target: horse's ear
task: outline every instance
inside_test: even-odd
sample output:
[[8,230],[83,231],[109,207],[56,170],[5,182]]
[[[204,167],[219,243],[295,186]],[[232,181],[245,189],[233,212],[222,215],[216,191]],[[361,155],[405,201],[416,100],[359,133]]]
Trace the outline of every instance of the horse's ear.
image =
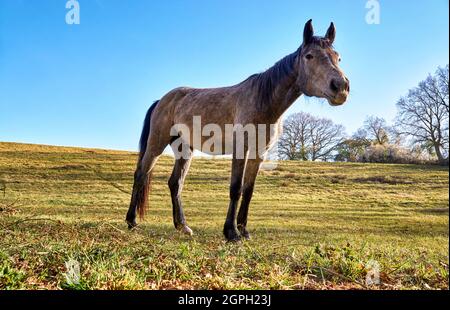
[[336,29],[333,22],[332,22],[325,36],[325,38],[329,40],[332,45],[335,40],[336,34]]
[[314,31],[312,23],[312,19],[310,19],[306,24],[304,30],[303,40],[303,44],[307,44],[312,43],[314,35]]

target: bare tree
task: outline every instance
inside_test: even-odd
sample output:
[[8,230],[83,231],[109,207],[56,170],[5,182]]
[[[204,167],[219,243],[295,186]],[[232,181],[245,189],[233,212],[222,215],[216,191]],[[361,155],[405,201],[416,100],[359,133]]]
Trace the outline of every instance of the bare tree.
[[386,122],[383,118],[372,116],[366,118],[363,129],[367,132],[367,137],[375,144],[383,145],[389,143],[389,135],[390,129]]
[[351,138],[346,139],[339,144],[337,149],[337,153],[335,157],[335,161],[352,162],[356,162],[362,159],[366,149],[371,146],[372,142],[367,138],[367,134],[365,130],[361,128],[356,131]]
[[439,99],[438,100],[442,106],[446,109],[448,115],[449,111],[449,66],[448,64],[445,68],[439,67],[436,73],[435,80],[436,78],[436,83],[431,85],[430,93],[434,94],[434,96]]
[[313,116],[307,113],[297,113],[288,117],[285,121],[283,127],[283,134],[280,140],[279,145],[279,150],[280,154],[284,159],[293,160],[298,160],[307,161],[308,157],[310,141],[310,135],[309,137],[310,128],[312,124]]
[[337,148],[340,143],[344,140],[345,132],[345,128],[341,125],[337,125],[333,123],[330,119],[325,119],[315,118],[313,124],[310,129],[311,141],[311,146],[310,157],[312,161],[322,160],[323,161],[327,161],[333,158],[333,153]]
[[345,135],[343,126],[334,124],[331,120],[318,118],[306,113],[301,112],[292,115],[285,120],[283,128],[283,134],[279,143],[279,153],[282,158],[290,160],[301,160],[305,161],[310,160],[314,161],[321,160],[326,161],[334,157],[333,153],[337,148],[338,144],[342,142]]
[[398,111],[397,120],[397,126],[399,133],[411,138],[413,145],[419,145],[423,148],[436,155],[440,163],[444,163],[448,162],[449,130],[449,80],[448,82],[449,71],[448,64],[445,68],[439,68],[433,77],[431,74],[427,79],[419,83],[418,87],[410,90],[407,96],[400,99],[397,104]]

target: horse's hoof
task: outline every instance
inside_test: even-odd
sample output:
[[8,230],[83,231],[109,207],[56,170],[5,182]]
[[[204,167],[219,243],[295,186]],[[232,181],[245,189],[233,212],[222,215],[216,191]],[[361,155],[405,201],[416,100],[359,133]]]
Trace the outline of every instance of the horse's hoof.
[[239,233],[236,229],[227,229],[225,230],[224,231],[224,235],[228,242],[239,242],[241,239],[241,237]]
[[244,239],[249,240],[251,239],[249,232],[246,230],[242,231],[241,230],[241,235]]
[[128,224],[128,229],[131,230],[137,227],[137,225],[136,221],[128,221],[127,219],[126,223]]
[[251,239],[250,235],[246,228],[241,226],[238,226],[239,231],[241,235],[244,239],[249,240]]
[[191,236],[193,235],[193,233],[192,229],[191,229],[186,225],[182,227],[178,230],[181,232],[186,235]]
[[227,238],[227,242],[230,243],[237,243],[241,241],[241,236],[237,235],[239,236],[230,237],[232,238]]

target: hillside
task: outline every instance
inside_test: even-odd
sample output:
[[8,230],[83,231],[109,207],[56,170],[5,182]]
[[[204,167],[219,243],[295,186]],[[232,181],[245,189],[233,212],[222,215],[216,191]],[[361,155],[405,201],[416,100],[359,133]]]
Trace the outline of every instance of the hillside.
[[[124,219],[128,206],[136,157],[135,153],[6,143],[0,143],[0,289],[38,288],[55,289],[164,289],[168,288],[221,289],[257,288],[266,289],[322,289],[367,288],[366,276],[373,264],[379,264],[381,285],[369,288],[390,289],[416,288],[421,289],[448,289],[449,211],[448,168],[433,166],[281,162],[277,170],[261,172],[258,178],[253,202],[250,208],[249,225],[252,240],[236,244],[227,244],[221,235],[228,205],[229,160],[195,159],[185,185],[183,195],[186,218],[195,235],[191,238],[177,233],[172,226],[172,209],[167,183],[172,167],[172,158],[162,157],[156,168],[147,219],[134,231],[128,231]],[[65,263],[72,259],[80,263],[81,276],[79,284],[65,283]]]

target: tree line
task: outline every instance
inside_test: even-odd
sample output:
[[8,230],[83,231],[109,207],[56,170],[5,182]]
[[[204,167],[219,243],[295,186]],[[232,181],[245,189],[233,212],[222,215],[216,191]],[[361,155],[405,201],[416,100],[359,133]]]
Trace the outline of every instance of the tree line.
[[388,124],[385,119],[374,116],[367,117],[362,127],[350,136],[345,132],[344,126],[334,123],[329,119],[317,117],[310,114],[301,112],[291,115],[284,121],[283,134],[279,142],[278,151],[281,158],[286,160],[319,161],[369,162],[390,163],[422,163],[435,162],[448,165],[449,161],[449,65],[443,67],[439,67],[435,73],[429,76],[397,101],[397,114],[393,124]]

